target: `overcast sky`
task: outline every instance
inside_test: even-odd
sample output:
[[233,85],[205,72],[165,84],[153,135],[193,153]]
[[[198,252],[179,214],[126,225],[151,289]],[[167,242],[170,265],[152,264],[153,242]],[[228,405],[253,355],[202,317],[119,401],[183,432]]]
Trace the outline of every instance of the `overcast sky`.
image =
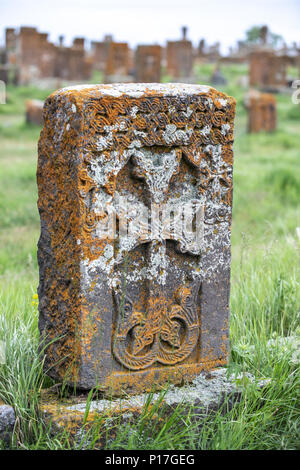
[[164,44],[167,39],[177,39],[180,35],[180,27],[186,24],[189,28],[189,37],[196,46],[201,38],[205,38],[210,44],[219,40],[224,51],[237,40],[243,38],[246,30],[253,25],[268,24],[272,31],[283,36],[288,43],[295,41],[300,42],[300,0],[141,0],[0,0],[0,36],[3,43],[5,26],[16,27],[20,25],[35,26],[42,32],[49,32],[51,40],[56,41],[59,34],[64,34],[68,44],[74,36],[83,36],[89,39],[98,40],[105,34],[111,33],[116,40],[129,42],[132,46],[138,43],[156,43]]

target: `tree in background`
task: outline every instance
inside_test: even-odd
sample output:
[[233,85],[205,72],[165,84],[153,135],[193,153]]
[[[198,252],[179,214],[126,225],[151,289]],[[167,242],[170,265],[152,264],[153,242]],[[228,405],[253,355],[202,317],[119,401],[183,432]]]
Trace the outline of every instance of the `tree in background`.
[[275,47],[279,46],[283,44],[283,37],[270,31],[266,25],[262,26],[254,26],[250,28],[250,29],[246,31],[246,38],[245,43],[252,44],[262,44],[271,46]]

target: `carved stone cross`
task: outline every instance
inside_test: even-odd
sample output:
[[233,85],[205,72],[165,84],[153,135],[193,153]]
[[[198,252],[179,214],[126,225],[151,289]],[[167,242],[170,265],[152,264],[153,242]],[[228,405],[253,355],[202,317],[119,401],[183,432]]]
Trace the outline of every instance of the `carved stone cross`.
[[[169,183],[171,178],[178,173],[181,159],[181,150],[173,150],[169,152],[156,153],[152,150],[141,149],[134,154],[134,175],[145,180],[150,195],[151,213],[151,231],[146,223],[143,231],[137,230],[134,248],[140,243],[150,243],[148,257],[149,261],[148,270],[151,279],[147,302],[148,310],[145,314],[135,311],[131,301],[124,291],[118,295],[119,318],[114,341],[113,351],[120,362],[126,367],[133,370],[147,368],[157,361],[163,364],[174,364],[186,358],[195,346],[199,335],[199,323],[195,298],[199,288],[199,281],[186,288],[185,294],[178,293],[180,303],[168,310],[167,305],[166,293],[164,287],[167,281],[167,274],[166,239],[178,241],[179,251],[200,254],[201,246],[196,246],[187,239],[183,224],[181,208],[179,206],[179,215],[171,221],[170,217],[162,220],[166,214],[166,202]],[[185,326],[186,336],[181,345],[180,334],[181,322]],[[193,201],[195,209],[203,208],[200,201]],[[128,346],[128,336],[132,330],[132,337],[131,351]],[[186,210],[185,216],[196,216],[195,212],[189,215]],[[197,231],[202,231],[198,220]],[[139,221],[135,220],[135,224],[139,225]],[[156,269],[158,265],[159,275]]]
[[38,254],[40,272],[39,301],[41,339],[49,342],[45,366],[52,377],[83,389],[98,388],[108,394],[137,393],[163,386],[166,381],[176,384],[192,380],[202,370],[225,364],[227,359],[230,273],[230,234],[231,220],[234,99],[207,86],[176,84],[118,84],[112,85],[87,85],[59,90],[47,99],[44,112],[45,123],[39,143],[38,179],[41,226]]

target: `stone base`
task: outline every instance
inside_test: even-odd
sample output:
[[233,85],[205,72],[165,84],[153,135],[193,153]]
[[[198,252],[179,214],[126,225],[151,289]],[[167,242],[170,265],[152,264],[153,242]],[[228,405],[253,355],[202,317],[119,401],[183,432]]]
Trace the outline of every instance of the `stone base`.
[[[41,413],[47,423],[51,423],[54,432],[66,430],[75,441],[80,441],[92,423],[98,422],[103,437],[99,436],[99,447],[104,447],[106,438],[113,439],[121,426],[133,423],[141,416],[146,400],[150,397],[147,393],[120,399],[99,399],[90,401],[88,405],[86,396],[60,400],[50,391],[45,391],[40,407]],[[217,411],[228,398],[228,410],[241,398],[241,394],[244,384],[255,383],[254,377],[248,373],[238,376],[231,376],[227,379],[227,368],[220,368],[209,372],[202,372],[195,378],[191,384],[180,387],[170,386],[158,408],[155,405],[162,395],[154,392],[148,410],[155,409],[155,414],[149,413],[149,419],[164,422],[164,417],[170,416],[179,405],[188,411],[192,407],[197,420],[213,411]],[[257,388],[264,388],[270,381],[266,379],[256,382]]]

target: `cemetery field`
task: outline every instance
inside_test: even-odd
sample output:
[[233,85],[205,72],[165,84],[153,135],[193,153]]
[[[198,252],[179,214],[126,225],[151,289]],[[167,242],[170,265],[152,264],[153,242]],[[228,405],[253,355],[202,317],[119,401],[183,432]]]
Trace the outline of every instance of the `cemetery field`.
[[[222,66],[222,71],[230,85],[218,88],[236,98],[234,184],[232,240],[231,313],[230,333],[231,351],[228,370],[235,373],[251,372],[257,379],[270,378],[270,385],[260,392],[247,381],[247,377],[237,379],[243,390],[242,401],[227,412],[224,408],[214,415],[204,418],[200,430],[192,424],[190,416],[183,416],[180,408],[162,425],[150,423],[151,409],[146,407],[141,419],[132,427],[120,430],[114,441],[107,441],[106,447],[112,449],[300,449],[300,144],[300,106],[293,105],[289,94],[277,94],[278,110],[278,129],[275,133],[246,134],[247,116],[243,101],[247,89],[240,87],[241,77],[247,73],[246,66]],[[38,352],[37,303],[36,292],[38,281],[36,247],[39,235],[39,218],[37,208],[36,168],[39,127],[26,124],[24,114],[26,98],[44,99],[52,90],[8,86],[6,105],[0,105],[0,339],[6,343],[6,363],[0,366],[0,398],[14,406],[17,414],[16,432],[11,447],[25,449],[53,449],[72,448],[66,432],[54,437],[42,426],[37,409],[41,389],[52,384],[42,373],[42,359]],[[195,70],[200,83],[208,84],[213,65],[206,65]],[[96,446],[97,427],[91,429],[88,440],[76,446]]]

